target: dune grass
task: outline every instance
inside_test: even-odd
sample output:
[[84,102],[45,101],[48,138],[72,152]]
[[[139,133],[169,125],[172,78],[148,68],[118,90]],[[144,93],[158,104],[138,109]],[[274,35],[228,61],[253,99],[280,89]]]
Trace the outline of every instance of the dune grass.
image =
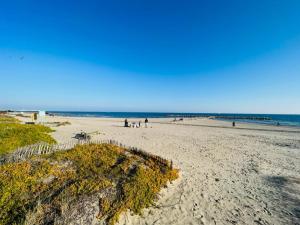
[[[121,213],[129,209],[134,213],[140,214],[143,208],[153,205],[161,188],[166,186],[169,181],[175,180],[178,176],[178,171],[170,166],[169,163],[163,163],[156,158],[131,152],[131,153],[120,147],[108,144],[91,144],[87,145],[79,145],[70,150],[58,152],[48,155],[40,156],[36,156],[27,161],[7,164],[0,166],[0,208],[0,224],[45,224],[45,220],[49,224],[68,224],[72,222],[73,217],[69,218],[70,211],[76,211],[79,207],[77,203],[82,200],[88,197],[97,199],[99,206],[97,214],[98,220],[109,224],[115,224],[118,220]],[[97,194],[102,193],[100,200]]]
[[8,153],[16,149],[16,148],[37,143],[42,142],[51,143],[55,143],[55,140],[48,134],[53,131],[48,127],[41,125],[20,124],[18,120],[12,117],[4,116],[0,116],[0,155]]
[[18,123],[21,122],[17,119],[13,117],[5,115],[0,115],[0,123]]

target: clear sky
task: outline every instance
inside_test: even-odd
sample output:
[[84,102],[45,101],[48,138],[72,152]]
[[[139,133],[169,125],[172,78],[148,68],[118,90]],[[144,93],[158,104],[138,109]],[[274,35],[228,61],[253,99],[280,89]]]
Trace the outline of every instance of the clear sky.
[[108,1],[50,0],[46,1],[20,0],[0,0],[0,109],[34,109],[57,110],[102,111],[145,111],[168,112],[230,112],[253,113],[283,113],[300,114],[300,0],[253,0],[249,1],[233,0],[188,1],[164,0]]

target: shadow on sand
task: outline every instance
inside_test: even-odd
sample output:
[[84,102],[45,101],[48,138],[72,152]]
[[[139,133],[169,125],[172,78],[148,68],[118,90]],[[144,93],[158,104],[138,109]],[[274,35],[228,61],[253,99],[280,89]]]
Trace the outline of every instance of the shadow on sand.
[[269,176],[265,178],[269,184],[275,188],[277,192],[274,194],[276,195],[271,198],[276,198],[281,207],[277,207],[279,208],[276,210],[285,209],[279,212],[278,212],[288,224],[295,224],[300,225],[300,178],[291,177],[277,176]]

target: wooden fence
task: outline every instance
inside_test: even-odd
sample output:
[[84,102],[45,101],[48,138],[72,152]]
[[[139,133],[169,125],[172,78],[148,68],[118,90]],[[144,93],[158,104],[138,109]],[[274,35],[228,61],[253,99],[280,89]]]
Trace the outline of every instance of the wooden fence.
[[110,144],[118,146],[123,148],[127,151],[133,154],[138,155],[146,159],[151,158],[160,163],[172,167],[173,163],[159,156],[154,155],[147,152],[138,148],[130,146],[127,146],[117,141],[113,140],[106,140],[100,139],[102,140],[97,140],[81,141],[75,140],[60,144],[53,144],[41,143],[33,145],[25,146],[17,149],[13,152],[4,156],[0,157],[0,165],[7,163],[24,161],[32,156],[37,155],[50,154],[55,152],[60,151],[68,150],[73,148],[77,145],[92,144]]

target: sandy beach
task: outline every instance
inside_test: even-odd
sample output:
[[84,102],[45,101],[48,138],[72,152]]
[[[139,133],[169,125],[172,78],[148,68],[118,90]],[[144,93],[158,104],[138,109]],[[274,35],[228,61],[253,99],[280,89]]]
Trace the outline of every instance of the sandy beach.
[[[300,224],[300,129],[295,128],[248,124],[237,124],[237,128],[232,128],[231,123],[206,119],[186,119],[181,122],[171,122],[172,119],[150,119],[150,128],[123,128],[123,119],[100,118],[47,117],[47,122],[70,121],[70,125],[55,127],[55,131],[52,135],[58,142],[62,143],[70,141],[76,132],[84,131],[92,133],[92,139],[113,139],[130,146],[135,146],[173,161],[175,167],[180,168],[180,178],[163,190],[156,206],[145,210],[142,216],[133,216],[128,213],[123,215],[119,224],[137,225],[142,224],[174,224],[178,225],[185,224]],[[128,121],[139,121],[139,119],[132,119]]]
[[0,225],[247,225],[300,225],[300,9],[300,0],[274,1],[201,0],[179,1],[58,1],[44,0],[16,1],[2,0],[0,7]]

